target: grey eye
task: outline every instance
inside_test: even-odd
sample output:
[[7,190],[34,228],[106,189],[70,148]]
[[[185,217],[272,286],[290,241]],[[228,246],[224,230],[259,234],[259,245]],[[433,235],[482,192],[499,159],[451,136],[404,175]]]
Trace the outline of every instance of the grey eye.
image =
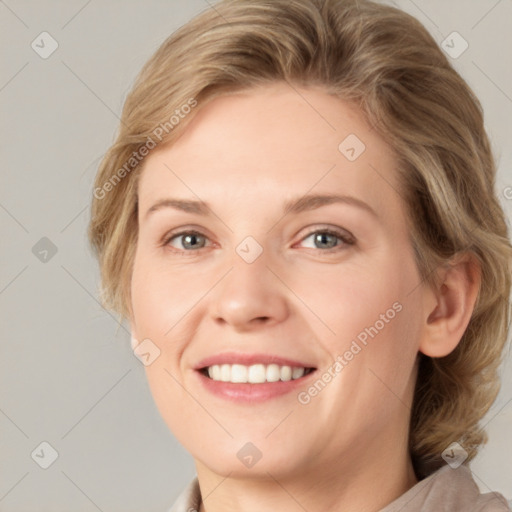
[[[206,244],[206,238],[202,234],[193,232],[183,232],[175,235],[170,239],[168,243],[174,247],[178,249],[189,249],[193,250],[203,248]],[[172,243],[178,240],[182,240],[181,244],[180,242],[181,247],[177,247]]]
[[330,248],[335,247],[338,243],[339,236],[328,233],[320,232],[316,232],[318,233],[313,234],[314,238],[314,242],[317,248]]
[[308,240],[312,240],[312,243],[308,241],[309,247],[307,248],[329,250],[341,246],[352,245],[353,243],[345,233],[328,230],[318,230],[311,233],[302,239],[302,244]]

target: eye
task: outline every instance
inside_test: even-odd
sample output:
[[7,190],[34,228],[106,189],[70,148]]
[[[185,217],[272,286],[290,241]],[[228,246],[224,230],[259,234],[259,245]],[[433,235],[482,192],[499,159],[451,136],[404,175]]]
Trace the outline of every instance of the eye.
[[[183,250],[188,251],[205,247],[206,243],[207,237],[200,232],[191,230],[192,231],[185,231],[178,233],[174,234],[169,237],[164,241],[164,245],[170,245],[178,250]],[[175,241],[178,246],[177,248],[176,245],[172,245]]]
[[[326,228],[313,231],[301,240],[302,244],[309,239],[312,239],[313,246],[312,249],[320,249],[324,252],[335,252],[355,244],[354,237],[345,231]],[[194,252],[207,246],[207,237],[198,231],[191,230],[172,234],[165,238],[163,245],[172,247],[178,251],[185,252]]]
[[342,250],[348,246],[354,245],[355,239],[348,232],[331,229],[317,229],[302,239],[302,242],[312,238],[313,247],[309,248],[318,249],[322,249],[322,252],[332,252]]

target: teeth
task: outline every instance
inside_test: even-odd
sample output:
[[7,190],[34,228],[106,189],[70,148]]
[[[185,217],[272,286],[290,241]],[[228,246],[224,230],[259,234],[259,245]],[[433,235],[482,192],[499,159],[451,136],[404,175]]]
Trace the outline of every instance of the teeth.
[[230,365],[226,364],[223,364],[220,368],[220,380],[221,380],[225,382],[229,381],[230,379],[231,374]]
[[289,366],[284,366],[280,368],[280,379],[283,381],[288,381],[292,379],[293,371],[292,373],[292,368]]
[[260,383],[265,382],[266,378],[266,369],[265,365],[261,364],[256,364],[248,367],[248,381],[251,383]]
[[303,376],[306,368],[296,367],[292,369],[292,379],[297,379]]
[[302,377],[305,373],[305,367],[280,366],[276,364],[271,364],[267,365],[259,364],[248,366],[237,364],[223,364],[221,365],[215,365],[208,367],[207,371],[209,376],[212,380],[219,381],[237,383],[258,383],[284,381],[294,380]]
[[235,364],[231,366],[231,376],[230,381],[236,383],[243,383],[247,382],[248,373],[247,371],[247,367],[242,365],[236,364]]

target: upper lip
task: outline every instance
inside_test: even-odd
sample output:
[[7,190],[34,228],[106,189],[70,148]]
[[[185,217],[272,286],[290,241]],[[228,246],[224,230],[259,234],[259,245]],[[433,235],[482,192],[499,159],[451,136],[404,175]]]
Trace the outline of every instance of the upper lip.
[[311,368],[315,368],[313,365],[296,360],[275,355],[258,353],[246,353],[227,352],[207,357],[201,360],[198,364],[194,366],[194,370],[198,370],[215,365],[228,364],[239,364],[249,366],[256,364],[262,364],[267,365],[272,364],[276,364],[280,366],[285,366]]

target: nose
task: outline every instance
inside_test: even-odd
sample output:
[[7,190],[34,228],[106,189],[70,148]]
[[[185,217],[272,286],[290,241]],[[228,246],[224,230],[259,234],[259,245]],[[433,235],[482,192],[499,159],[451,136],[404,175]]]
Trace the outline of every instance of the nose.
[[249,331],[264,325],[269,326],[284,321],[289,314],[289,302],[286,294],[287,289],[273,271],[268,269],[264,251],[254,262],[248,263],[235,254],[231,270],[214,289],[211,304],[211,316],[216,323],[230,325],[238,331]]

